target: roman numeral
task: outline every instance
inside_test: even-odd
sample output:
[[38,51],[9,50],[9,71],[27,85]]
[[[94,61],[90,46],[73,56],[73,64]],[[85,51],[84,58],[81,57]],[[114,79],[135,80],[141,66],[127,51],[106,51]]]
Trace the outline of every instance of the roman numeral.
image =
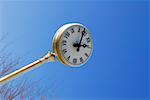
[[87,38],[86,39],[87,43],[89,43],[91,41],[89,37]]
[[73,60],[74,65],[75,64],[77,63],[77,59],[75,57]]
[[64,55],[67,51],[67,49],[64,49],[62,51]]
[[74,29],[72,27],[71,29],[71,33],[74,33]]
[[89,55],[87,53],[83,54],[87,57],[89,57]]
[[70,56],[68,56],[67,59],[68,61],[70,58]]
[[80,32],[80,26],[78,29],[78,32]]
[[83,59],[84,58],[80,57],[80,62],[83,63]]
[[71,34],[67,32],[64,37],[68,39],[68,38],[70,35]]
[[66,42],[66,40],[62,40],[62,44],[65,45],[66,45],[67,40]]

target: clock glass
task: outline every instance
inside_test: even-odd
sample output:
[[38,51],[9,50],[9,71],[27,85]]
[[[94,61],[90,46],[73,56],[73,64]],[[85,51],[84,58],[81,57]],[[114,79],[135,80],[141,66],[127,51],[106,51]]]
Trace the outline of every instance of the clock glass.
[[86,63],[90,57],[92,53],[93,47],[92,39],[90,33],[87,28],[83,25],[78,23],[73,23],[69,24],[66,24],[59,28],[54,37],[53,41],[53,45],[54,51],[58,57],[58,60],[64,64],[67,65],[76,67],[82,65]]

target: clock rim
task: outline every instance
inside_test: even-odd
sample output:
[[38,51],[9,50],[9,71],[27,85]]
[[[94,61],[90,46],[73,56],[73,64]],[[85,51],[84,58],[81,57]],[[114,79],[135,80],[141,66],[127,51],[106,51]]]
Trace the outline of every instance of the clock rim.
[[[77,23],[67,23],[69,24],[65,24],[60,27],[56,32],[53,38],[53,44],[52,42],[53,48],[53,50],[56,55],[58,60],[63,64],[71,67],[79,67],[85,64],[90,58],[93,52],[93,43],[90,32],[89,31],[83,24]],[[61,49],[61,42],[62,36],[65,30],[73,26],[81,26],[85,28],[86,28],[86,29],[88,32],[90,36],[91,40],[92,44],[91,42],[92,46],[92,49],[89,56],[86,60],[86,61],[80,64],[73,64],[67,61],[63,55]]]

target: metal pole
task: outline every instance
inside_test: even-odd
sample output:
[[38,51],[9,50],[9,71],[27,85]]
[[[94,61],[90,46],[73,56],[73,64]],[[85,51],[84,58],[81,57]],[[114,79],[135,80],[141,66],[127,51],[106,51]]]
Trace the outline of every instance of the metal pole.
[[21,75],[39,66],[47,62],[54,62],[55,54],[50,52],[47,53],[49,54],[47,54],[43,57],[41,59],[37,60],[32,63],[25,66],[9,74],[1,78],[0,79],[0,85],[4,84],[13,79],[20,75]]

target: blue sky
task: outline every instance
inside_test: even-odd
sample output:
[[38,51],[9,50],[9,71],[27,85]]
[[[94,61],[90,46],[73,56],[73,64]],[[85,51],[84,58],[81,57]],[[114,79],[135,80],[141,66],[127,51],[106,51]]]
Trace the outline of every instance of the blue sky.
[[[130,1],[109,0],[103,1],[105,0],[83,1],[44,1],[37,1],[0,1],[1,12],[0,19],[1,23],[0,32],[3,33],[9,33],[9,37],[8,42],[14,44],[9,47],[9,51],[13,51],[14,55],[22,57],[23,61],[19,67],[21,67],[43,56],[49,51],[53,51],[52,46],[52,39],[57,29],[62,25],[66,23],[73,22],[78,22],[82,23],[87,26],[90,31],[93,38],[94,46],[93,54],[91,58],[87,64],[80,68],[70,68],[65,66],[61,64],[57,61],[53,63],[49,63],[45,64],[38,68],[27,73],[19,78],[31,79],[32,81],[41,80],[36,84],[36,88],[47,87],[49,91],[53,92],[55,98],[62,99],[121,99],[140,99],[145,100],[148,96],[148,83],[149,79],[148,74],[148,19],[148,2],[140,0],[136,1],[132,0]],[[48,91],[44,91],[47,98],[51,98],[47,92]]]

